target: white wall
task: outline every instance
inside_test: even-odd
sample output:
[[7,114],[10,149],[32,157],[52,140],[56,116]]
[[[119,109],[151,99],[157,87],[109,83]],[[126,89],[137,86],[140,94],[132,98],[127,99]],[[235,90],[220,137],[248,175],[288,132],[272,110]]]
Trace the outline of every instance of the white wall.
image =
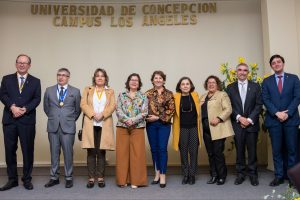
[[[88,28],[60,28],[52,26],[52,16],[33,16],[30,12],[30,3],[0,1],[0,42],[2,50],[0,56],[0,76],[15,72],[14,64],[16,56],[20,53],[26,53],[32,57],[32,66],[30,70],[31,74],[40,78],[42,82],[42,93],[46,88],[56,83],[56,70],[61,67],[68,67],[71,72],[71,84],[81,89],[90,84],[92,75],[96,67],[102,67],[106,69],[110,78],[110,85],[118,93],[124,89],[124,83],[128,75],[133,72],[140,73],[144,84],[143,92],[151,87],[150,78],[152,72],[157,69],[163,70],[167,75],[166,87],[174,91],[176,84],[180,77],[187,75],[193,80],[197,91],[202,95],[204,91],[203,84],[206,77],[212,73],[221,77],[219,70],[219,64],[228,61],[234,67],[239,56],[245,56],[247,61],[256,62],[261,66],[263,62],[263,49],[261,17],[259,0],[246,0],[242,1],[217,1],[217,14],[198,14],[198,24],[194,26],[141,27],[142,15],[139,8],[142,4],[137,4],[139,13],[135,16],[136,22],[132,28],[111,28],[107,19],[103,21],[103,26]],[[46,117],[42,110],[42,103],[37,110],[37,132],[35,148],[35,164],[50,164],[49,147],[46,130]],[[86,163],[86,152],[80,148],[80,143],[76,140],[75,147],[75,163]],[[169,165],[180,164],[179,154],[169,147]],[[5,164],[3,137],[0,136],[0,165]],[[199,156],[200,164],[207,164],[205,148],[203,144]],[[114,164],[114,152],[109,152],[107,157],[110,164]],[[229,152],[227,163],[235,163],[234,153]],[[150,148],[147,144],[147,154],[148,164],[151,164]],[[0,104],[0,115],[2,115],[3,105]],[[20,155],[17,160],[22,160]],[[80,127],[79,121],[76,127]]]

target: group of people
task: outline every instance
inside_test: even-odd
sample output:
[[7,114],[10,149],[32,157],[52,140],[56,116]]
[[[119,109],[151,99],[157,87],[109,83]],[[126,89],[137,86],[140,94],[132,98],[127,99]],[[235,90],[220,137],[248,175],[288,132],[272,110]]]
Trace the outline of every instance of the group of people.
[[[270,65],[275,73],[264,80],[261,89],[260,85],[247,79],[249,72],[249,68],[246,63],[240,63],[236,68],[238,80],[230,85],[223,92],[221,80],[216,76],[211,75],[204,81],[205,94],[199,96],[192,81],[189,77],[183,77],[178,81],[175,93],[165,88],[166,76],[162,71],[154,71],[151,77],[153,87],[145,93],[141,92],[142,82],[139,74],[133,73],[128,76],[125,85],[125,91],[119,94],[116,101],[114,91],[109,85],[109,78],[105,70],[100,68],[95,70],[92,80],[92,85],[85,87],[81,96],[80,90],[69,85],[70,71],[66,68],[62,68],[57,71],[57,84],[47,88],[44,94],[43,105],[44,111],[48,118],[47,129],[50,146],[51,158],[50,180],[44,186],[51,187],[60,183],[59,179],[60,155],[62,149],[64,155],[65,187],[70,189],[73,185],[73,148],[76,132],[76,121],[83,111],[82,148],[87,150],[87,171],[88,175],[87,188],[93,188],[95,183],[101,188],[105,187],[105,178],[106,150],[116,150],[116,183],[120,188],[129,185],[133,188],[148,186],[147,174],[144,129],[146,130],[151,150],[155,175],[151,183],[153,185],[158,184],[162,188],[166,188],[166,178],[168,155],[168,142],[172,128],[173,138],[173,149],[180,152],[182,175],[182,184],[195,184],[198,165],[198,149],[203,139],[207,151],[211,178],[206,183],[222,185],[226,182],[227,172],[224,154],[225,141],[227,137],[234,136],[236,151],[236,169],[237,175],[234,184],[242,184],[248,175],[252,186],[258,186],[257,160],[256,149],[259,127],[259,117],[264,103],[266,110],[265,124],[269,131],[272,144],[275,177],[269,186],[276,186],[284,182],[286,171],[297,163],[297,147],[298,127],[300,123],[298,108],[300,101],[300,85],[298,76],[284,72],[284,58],[279,55],[275,55],[270,58]],[[25,188],[29,190],[33,189],[31,173],[33,168],[34,156],[34,146],[36,115],[36,108],[41,102],[41,85],[39,80],[28,73],[31,63],[31,59],[28,55],[22,54],[16,58],[16,73],[4,76],[1,83],[0,98],[5,107],[3,113],[3,128],[8,181],[0,190],[3,191],[18,186],[17,161],[16,151],[19,138],[23,156],[23,173],[22,180]],[[116,131],[116,140],[114,136],[114,125],[112,116],[115,111],[117,116]],[[246,149],[248,154],[246,162]]]

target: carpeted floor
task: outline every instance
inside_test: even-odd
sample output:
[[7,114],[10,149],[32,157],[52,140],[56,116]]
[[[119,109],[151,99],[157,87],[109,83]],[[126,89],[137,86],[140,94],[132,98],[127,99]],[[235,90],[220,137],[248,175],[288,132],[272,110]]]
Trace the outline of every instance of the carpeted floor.
[[[287,187],[287,180],[286,183],[274,188],[268,186],[269,182],[273,179],[273,172],[263,169],[259,169],[259,186],[251,186],[248,177],[243,184],[236,186],[234,182],[235,177],[233,168],[229,168],[228,176],[225,185],[220,186],[216,185],[209,185],[205,183],[209,179],[208,168],[199,168],[199,174],[197,177],[195,185],[182,185],[181,180],[180,169],[177,167],[170,167],[167,178],[167,186],[163,189],[156,185],[150,185],[146,187],[135,189],[131,189],[130,187],[120,188],[115,185],[115,178],[113,175],[113,168],[108,166],[106,180],[106,188],[100,188],[96,185],[91,189],[86,189],[86,183],[87,179],[86,175],[86,169],[83,167],[76,167],[74,171],[74,187],[69,189],[64,188],[64,180],[63,175],[60,180],[60,184],[50,188],[45,188],[44,185],[49,179],[48,173],[50,168],[35,167],[33,174],[33,181],[34,189],[30,191],[25,190],[20,180],[20,186],[7,191],[0,192],[0,200],[5,200],[12,199],[19,200],[36,199],[40,200],[53,199],[69,200],[88,199],[90,200],[95,199],[141,199],[145,200],[156,199],[168,199],[172,200],[183,199],[227,199],[231,200],[238,199],[246,199],[250,200],[263,199],[266,194],[272,194],[272,190],[275,189],[277,194],[285,192]],[[0,184],[1,186],[6,183],[7,179],[5,169],[1,168],[0,171]],[[149,184],[153,177],[150,175],[148,179]],[[149,169],[149,173],[152,174],[152,169]]]

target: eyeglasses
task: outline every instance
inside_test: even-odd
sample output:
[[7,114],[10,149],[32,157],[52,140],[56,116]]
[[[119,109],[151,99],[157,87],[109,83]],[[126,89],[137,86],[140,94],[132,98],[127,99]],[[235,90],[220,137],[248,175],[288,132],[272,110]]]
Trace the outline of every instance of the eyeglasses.
[[65,77],[69,77],[69,75],[63,74],[57,74],[58,78],[60,76]]
[[194,111],[193,110],[193,107],[191,97],[191,95],[189,95],[189,100],[190,108],[186,110],[184,109],[182,103],[180,104],[181,110],[181,112],[185,113],[190,112]]
[[136,79],[132,79],[129,81],[134,82],[138,82],[140,81]]
[[19,65],[28,65],[30,63],[26,62],[15,62]]

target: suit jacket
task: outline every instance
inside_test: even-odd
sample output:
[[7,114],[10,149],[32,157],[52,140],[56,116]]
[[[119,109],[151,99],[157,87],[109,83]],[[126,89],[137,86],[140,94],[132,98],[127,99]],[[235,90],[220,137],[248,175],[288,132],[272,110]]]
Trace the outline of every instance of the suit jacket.
[[[94,112],[93,101],[93,97],[95,90],[95,86],[91,86],[84,89],[83,94],[81,101],[81,107],[84,114],[84,121],[82,135],[82,148],[95,148],[94,143],[94,128],[93,122],[94,122],[93,118]],[[100,149],[111,150],[115,150],[115,145],[112,113],[115,111],[116,107],[114,91],[113,89],[109,88],[105,89],[106,101],[106,105],[103,112],[103,117],[102,130],[100,144]]]
[[[23,88],[22,93],[19,92],[19,85],[18,80],[17,73],[7,75],[2,78],[1,87],[1,94],[0,98],[5,107],[4,108],[2,122],[4,125],[11,124],[17,122],[24,124],[36,124],[36,108],[39,104],[41,100],[41,87],[40,80],[29,74],[28,75]],[[26,113],[22,116],[18,118],[14,118],[10,108],[12,104],[14,104],[19,107],[26,107]]]
[[250,118],[253,122],[255,124],[251,124],[247,127],[247,131],[252,132],[258,132],[259,130],[259,115],[262,109],[261,89],[259,84],[255,83],[251,81],[248,81],[247,93],[246,96],[244,108],[243,112],[242,102],[239,91],[238,82],[236,81],[228,86],[226,90],[228,94],[231,101],[232,109],[231,119],[232,121],[232,125],[235,132],[240,132],[242,129],[240,123],[238,123],[236,119],[237,115],[240,115],[246,118]]
[[51,132],[53,133],[57,131],[60,125],[64,133],[75,134],[76,130],[76,123],[75,123],[79,116],[81,112],[80,105],[80,98],[81,100],[80,90],[70,85],[68,85],[66,96],[64,100],[64,105],[61,107],[59,104],[59,100],[57,94],[57,85],[53,85],[55,86],[48,87],[45,92],[44,97],[44,111],[48,117],[47,128],[47,132]]
[[263,102],[267,110],[265,120],[265,124],[266,128],[271,127],[279,126],[281,123],[277,118],[275,114],[276,112],[281,111],[288,110],[288,119],[282,125],[289,126],[299,126],[300,122],[298,107],[300,102],[300,84],[299,79],[295,74],[284,73],[284,77],[283,88],[281,94],[279,93],[276,81],[275,75],[272,75],[265,79],[264,80],[262,86],[262,96]]
[[[181,93],[178,93],[178,92],[174,94],[175,108],[175,112],[173,116],[173,123],[172,127],[173,135],[173,146],[174,150],[178,151],[178,147],[180,134],[180,107]],[[199,96],[197,92],[192,92],[191,95],[195,104],[197,113],[197,121],[198,133],[199,143],[201,147],[202,136],[201,138],[200,119],[200,107]]]
[[[210,122],[213,118],[217,117],[221,118],[223,122],[220,123],[216,126],[212,126],[209,124],[211,135],[212,140],[216,140],[232,136],[234,135],[234,133],[231,122],[230,117],[232,110],[230,100],[226,92],[220,91],[216,91],[215,93],[210,99],[207,103],[208,119]],[[208,93],[206,93],[200,97],[200,107],[202,106]]]

